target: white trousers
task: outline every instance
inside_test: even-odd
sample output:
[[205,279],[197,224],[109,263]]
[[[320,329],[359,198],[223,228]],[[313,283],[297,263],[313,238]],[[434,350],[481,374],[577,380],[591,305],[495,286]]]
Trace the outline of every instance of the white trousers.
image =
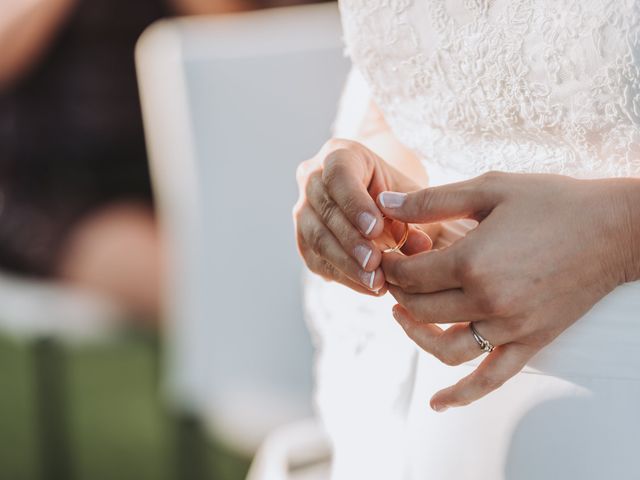
[[387,479],[433,480],[500,479],[518,480],[559,478],[602,479],[640,479],[640,282],[623,285],[608,295],[588,313],[537,355],[524,370],[498,390],[469,406],[436,413],[429,408],[429,398],[438,390],[454,383],[475,368],[480,359],[458,367],[447,367],[416,347],[391,317],[392,298],[374,299],[356,294],[343,287],[309,275],[306,302],[310,326],[317,343],[316,396],[318,409],[333,444],[332,480]]

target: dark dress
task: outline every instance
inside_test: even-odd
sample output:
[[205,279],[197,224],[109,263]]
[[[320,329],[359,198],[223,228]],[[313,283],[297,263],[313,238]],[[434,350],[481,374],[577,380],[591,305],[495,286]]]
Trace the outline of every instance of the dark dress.
[[40,62],[9,91],[0,93],[0,270],[43,276],[54,275],[62,246],[69,231],[82,217],[108,204],[122,200],[140,200],[151,204],[152,200],[134,66],[134,44],[144,28],[165,14],[164,3],[159,0],[80,0],[74,12]]

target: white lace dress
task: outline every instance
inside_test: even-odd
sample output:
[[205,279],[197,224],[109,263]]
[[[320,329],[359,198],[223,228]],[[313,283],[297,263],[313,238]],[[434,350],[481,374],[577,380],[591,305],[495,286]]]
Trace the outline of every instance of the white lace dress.
[[[640,175],[640,0],[341,0],[341,7],[347,50],[356,68],[345,94],[337,133],[348,132],[348,111],[356,108],[366,86],[397,138],[423,158],[428,171],[442,182],[473,176],[489,170],[559,173],[584,178]],[[428,407],[430,395],[472,371],[479,360],[455,368],[443,366],[409,341],[391,317],[392,298],[370,299],[310,276],[307,291],[308,317],[317,342],[317,406],[334,443],[333,479],[415,479],[458,480],[463,479],[640,478],[640,283],[620,286],[531,361],[524,371],[495,392],[468,407],[437,414]]]

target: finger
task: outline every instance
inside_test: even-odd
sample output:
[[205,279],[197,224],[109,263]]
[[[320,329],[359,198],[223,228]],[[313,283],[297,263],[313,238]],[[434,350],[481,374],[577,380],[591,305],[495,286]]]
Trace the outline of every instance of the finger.
[[353,257],[365,271],[374,271],[379,267],[381,259],[381,252],[372,242],[362,237],[361,233],[353,226],[325,189],[320,172],[316,172],[309,177],[306,190],[307,201],[340,243],[345,251]]
[[497,205],[499,198],[497,190],[488,186],[486,181],[481,181],[477,178],[468,181],[424,189],[409,193],[393,192],[383,192],[378,195],[377,203],[385,216],[402,221],[414,223],[429,223],[460,218],[471,218],[476,219],[483,218]]
[[394,317],[404,330],[408,337],[412,339],[415,343],[429,353],[435,355],[436,345],[444,330],[435,324],[417,321],[402,305],[396,304],[391,311]]
[[306,263],[311,271],[323,277],[324,279],[337,282],[353,290],[363,294],[378,297],[383,296],[387,291],[386,287],[383,287],[377,291],[373,291],[365,287],[360,283],[352,280],[335,267],[312,252],[309,252],[305,258]]
[[393,295],[397,302],[410,312],[413,317],[423,323],[438,323],[442,324],[451,323],[466,322],[484,319],[484,314],[480,312],[473,300],[461,290],[457,289],[447,290],[429,294],[411,294],[392,284],[388,283],[389,292]]
[[382,267],[388,282],[397,286],[410,293],[428,293],[460,287],[461,283],[457,278],[456,272],[455,245],[446,249],[428,251],[410,256],[405,256],[395,253],[387,253],[382,255]]
[[442,223],[431,223],[429,224],[424,224],[416,225],[416,227],[426,233],[432,240],[435,246],[437,238],[441,235],[442,231]]
[[315,211],[308,205],[301,210],[299,227],[304,243],[310,250],[344,274],[353,281],[360,284],[373,291],[379,290],[385,283],[384,275],[381,269],[370,272],[363,270],[352,257],[347,254],[338,241],[321,220]]
[[[449,366],[455,366],[474,359],[485,353],[476,342],[470,329],[468,323],[459,323],[445,329],[432,324],[417,321],[402,305],[396,305],[393,310],[393,316],[403,328],[409,337],[421,348]],[[509,342],[500,331],[494,332],[495,328],[486,329],[492,324],[489,322],[474,322],[477,331],[481,331],[484,338],[491,339],[491,343],[496,347]],[[492,337],[485,336],[484,330],[492,331]]]
[[438,392],[433,396],[430,403],[432,408],[437,411],[443,411],[447,408],[468,405],[500,387],[509,379],[522,370],[533,354],[530,348],[518,343],[510,343],[505,345],[498,347],[484,359],[480,365],[470,374],[462,379],[454,385]]
[[318,155],[308,160],[302,162],[297,166],[296,171],[296,180],[300,188],[305,184],[307,179],[312,172],[320,168],[321,164]]
[[430,237],[423,231],[415,227],[410,227],[407,239],[404,245],[401,249],[402,253],[407,256],[411,256],[431,250],[433,246],[433,243]]
[[322,179],[329,194],[352,224],[367,238],[375,238],[381,234],[384,228],[382,214],[366,188],[370,183],[374,173],[373,153],[362,147],[357,149],[338,149],[329,153],[325,159],[322,175]]

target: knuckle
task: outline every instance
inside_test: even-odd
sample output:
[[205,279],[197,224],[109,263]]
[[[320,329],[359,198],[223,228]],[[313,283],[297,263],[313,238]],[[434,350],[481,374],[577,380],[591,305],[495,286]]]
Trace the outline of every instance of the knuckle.
[[414,293],[415,285],[412,285],[411,278],[411,274],[409,266],[403,259],[399,259],[391,265],[389,269],[384,272],[387,278],[392,280],[394,284],[398,286],[408,293]]
[[292,214],[294,226],[295,231],[299,233],[303,233],[309,228],[309,224],[308,211],[306,202],[300,200],[292,207]]
[[383,257],[383,265],[387,279],[392,281],[394,285],[402,287],[402,283],[405,278],[403,274],[406,269],[401,259],[395,259],[395,261],[388,260]]
[[305,254],[304,256],[303,254],[303,259],[307,267],[311,272],[316,274],[321,275],[321,262],[315,256],[311,256],[307,254]]
[[459,366],[462,362],[459,356],[454,353],[454,352],[440,348],[436,348],[437,354],[436,352],[436,357],[443,363],[448,366]]
[[321,191],[321,185],[320,172],[315,171],[307,176],[306,182],[303,187],[304,195],[308,198],[312,198],[318,194],[318,191]]
[[326,257],[327,243],[327,233],[323,229],[315,228],[309,235],[307,242],[312,251],[321,257]]
[[332,281],[336,279],[336,272],[331,264],[317,257],[310,257],[307,259],[305,259],[306,264],[310,271],[317,275],[318,275],[327,280],[332,280]]
[[487,315],[494,317],[507,317],[511,311],[512,301],[509,295],[503,292],[492,293],[491,291],[485,288],[483,291],[479,292],[477,299],[478,308]]
[[321,151],[326,152],[330,152],[341,149],[347,149],[351,147],[355,142],[350,140],[337,137],[332,137],[325,142],[323,146]]
[[530,329],[527,323],[522,329],[521,337],[525,339],[527,344],[534,347],[539,348],[547,345],[553,341],[557,335],[554,331],[546,329],[533,332],[529,332]]
[[300,228],[296,229],[295,234],[296,243],[300,252],[300,254],[304,257],[306,253],[306,243],[304,239],[304,236]]
[[486,261],[472,252],[463,252],[455,258],[455,274],[462,285],[472,292],[475,298],[477,306],[483,313],[495,316],[506,316],[510,314],[513,309],[514,304],[514,300],[508,289],[493,277],[486,266]]
[[336,137],[332,137],[323,144],[321,152],[328,153],[338,150],[349,150],[360,147],[360,143],[344,138]]
[[355,197],[356,196],[351,196],[341,201],[341,209],[347,214],[352,216],[356,214],[359,210],[359,204]]
[[[505,178],[508,174],[504,172],[496,171],[489,171],[476,178],[476,183],[472,186],[474,195],[478,198],[481,203],[490,203],[490,200],[499,192],[504,188],[504,182]],[[480,218],[476,218],[478,221],[482,219],[482,215]]]
[[459,250],[459,252],[455,258],[455,265],[454,267],[455,273],[463,285],[482,284],[483,276],[479,261],[476,258],[475,254],[466,250]]
[[333,153],[325,158],[325,162],[323,166],[322,181],[325,186],[329,187],[339,179],[341,175],[341,167],[334,159]]
[[323,181],[326,185],[330,185],[343,175],[344,167],[343,160],[348,151],[343,148],[330,151],[325,157],[323,161],[323,168],[322,177]]
[[335,203],[328,195],[324,194],[318,199],[318,212],[321,218],[327,222],[332,219],[336,212],[337,205]]
[[303,250],[307,248],[305,237],[305,226],[303,210],[298,208],[294,207],[293,216],[294,230],[296,243],[301,254],[302,254]]
[[509,319],[508,323],[511,334],[516,338],[522,338],[530,335],[530,325],[526,318],[522,317],[515,317],[510,319]]
[[297,235],[296,239],[297,243],[297,250],[299,255],[308,269],[313,271],[313,257],[309,255],[308,249],[304,242]]
[[479,177],[480,183],[488,186],[492,185],[501,180],[505,176],[504,172],[492,170],[484,173]]
[[296,178],[298,182],[298,183],[302,183],[303,180],[306,175],[306,169],[307,171],[306,165],[305,166],[306,162],[302,162],[297,166],[296,171]]
[[441,337],[437,339],[434,343],[433,348],[433,353],[436,358],[444,364],[448,366],[455,366],[459,365],[464,362],[461,357],[457,351],[451,347],[451,345],[448,341]]
[[512,315],[514,304],[514,300],[511,294],[504,290],[500,290],[492,295],[491,298],[493,299],[490,305],[492,308],[492,315],[499,317],[508,317]]
[[297,166],[296,171],[296,179],[299,185],[303,185],[310,174],[313,172],[317,162],[316,162],[314,158],[302,162]]
[[322,262],[321,271],[322,271],[321,275],[325,278],[330,280],[334,280],[339,277],[338,276],[336,268],[334,266],[327,262]]
[[299,226],[298,226],[301,215],[302,205],[302,201],[301,203],[300,198],[293,206],[291,212],[292,217],[296,226],[296,229],[299,229]]

